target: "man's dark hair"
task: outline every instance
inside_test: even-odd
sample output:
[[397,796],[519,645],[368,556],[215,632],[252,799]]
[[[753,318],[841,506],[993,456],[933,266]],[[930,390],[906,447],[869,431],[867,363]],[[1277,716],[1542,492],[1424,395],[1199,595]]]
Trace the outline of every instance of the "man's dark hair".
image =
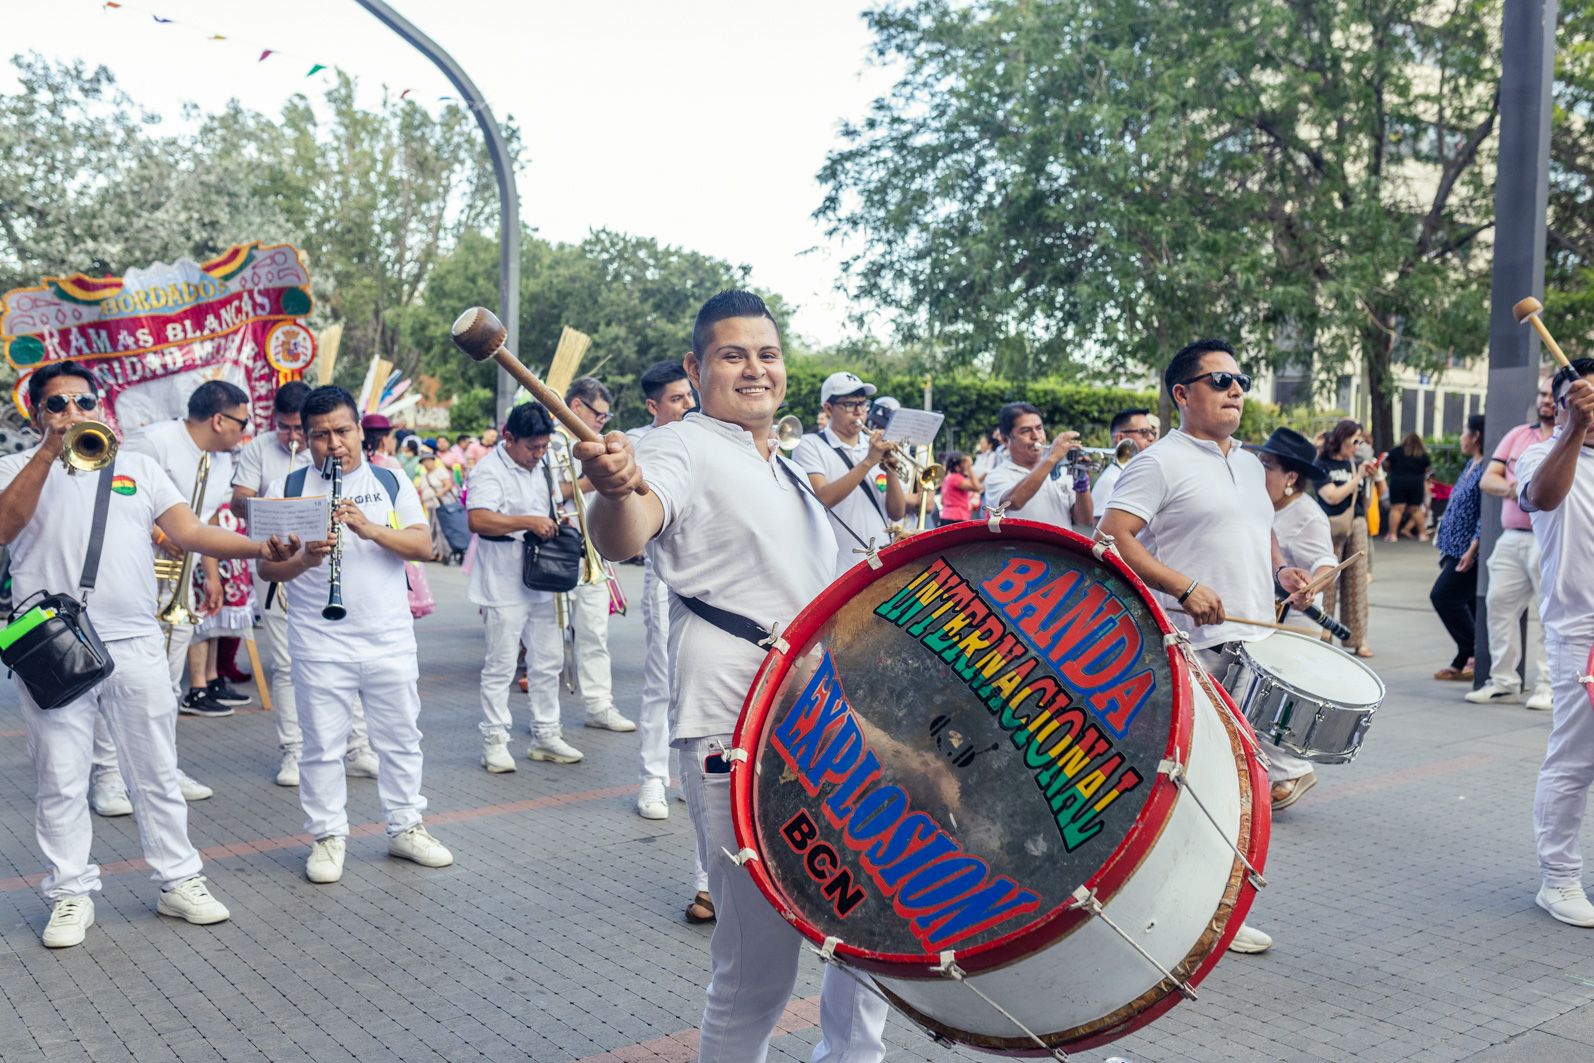
[[1122,410],[1113,417],[1109,427],[1110,433],[1117,433],[1127,425],[1134,417],[1150,415],[1150,410],[1145,408],[1133,408]]
[[[1466,423],[1467,429],[1480,437],[1480,447],[1485,428],[1485,415],[1480,413],[1469,416]],[[1594,373],[1594,361],[1583,359],[1578,361],[1589,361],[1590,365],[1588,372]],[[1574,362],[1574,369],[1577,364]]]
[[37,418],[45,387],[50,381],[62,376],[75,376],[87,382],[94,393],[98,394],[100,390],[99,381],[92,371],[81,363],[71,360],[49,362],[29,375],[27,391],[30,416]]
[[518,440],[551,435],[553,428],[552,419],[546,410],[537,402],[527,402],[514,407],[507,416],[502,430],[504,435]]
[[301,380],[292,380],[282,385],[276,393],[273,404],[276,414],[292,414],[299,413],[306,398],[311,393],[311,388]]
[[1177,352],[1166,368],[1164,375],[1164,383],[1165,389],[1171,397],[1173,387],[1193,376],[1202,356],[1209,353],[1225,353],[1235,356],[1234,348],[1224,340],[1215,338],[1197,339]]
[[238,406],[249,404],[249,397],[242,389],[226,381],[212,380],[200,385],[189,397],[187,405],[187,420],[196,422],[204,421]]
[[[1557,370],[1552,380],[1552,394],[1558,404],[1563,400],[1570,385],[1577,380],[1594,374],[1594,358],[1576,358],[1571,360],[1570,367],[1563,367]],[[30,379],[30,396],[32,382]]]
[[720,292],[707,300],[698,313],[693,327],[691,347],[695,358],[700,362],[711,340],[714,325],[723,320],[739,317],[762,317],[771,320],[779,337],[780,328],[764,301],[756,294],[747,291],[734,289]]
[[650,400],[658,400],[667,386],[677,381],[689,378],[680,362],[660,361],[649,366],[640,376],[639,383],[645,397]]
[[589,406],[599,400],[612,405],[612,397],[607,388],[595,377],[587,376],[575,379],[568,388],[564,398],[567,404],[575,399],[580,399]]
[[1022,401],[1015,401],[1003,405],[999,412],[999,429],[1005,438],[1010,437],[1019,416],[1026,414],[1034,414],[1040,417],[1040,411],[1032,404]]
[[334,385],[326,385],[311,390],[305,399],[300,411],[306,430],[310,427],[311,417],[328,415],[341,407],[348,408],[357,425],[361,418],[355,399],[347,390]]

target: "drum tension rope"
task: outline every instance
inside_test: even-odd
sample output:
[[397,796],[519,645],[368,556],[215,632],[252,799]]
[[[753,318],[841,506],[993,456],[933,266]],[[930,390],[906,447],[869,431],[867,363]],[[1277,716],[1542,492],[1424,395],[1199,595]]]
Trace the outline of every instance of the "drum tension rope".
[[1180,979],[1153,957],[1137,942],[1106,915],[1104,907],[1092,891],[1081,885],[1073,894],[1072,908],[1085,911],[1090,915],[1100,919],[1116,934],[1162,974],[1164,979],[1173,983],[1185,999],[1193,1001],[1198,999],[1196,992],[1185,980]]

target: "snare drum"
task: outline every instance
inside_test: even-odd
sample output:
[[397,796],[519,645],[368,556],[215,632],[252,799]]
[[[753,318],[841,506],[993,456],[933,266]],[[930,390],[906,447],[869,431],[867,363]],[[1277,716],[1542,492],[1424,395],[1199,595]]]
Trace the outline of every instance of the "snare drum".
[[968,521],[914,536],[847,572],[780,632],[749,693],[730,758],[738,860],[773,905],[827,958],[871,982],[901,1011],[939,1038],[1011,1055],[1043,1055],[1105,1043],[1149,1022],[1187,996],[1223,955],[1259,886],[1269,830],[1269,790],[1251,735],[1221,688],[1201,670],[1134,574],[1112,553],[1097,554],[1088,540],[1048,525],[1004,519],[996,526]]
[[1305,760],[1321,763],[1342,763],[1354,759],[1386,691],[1383,681],[1360,659],[1310,635],[1279,630],[1259,640],[1242,644],[1238,660],[1230,668],[1225,685],[1258,735]]

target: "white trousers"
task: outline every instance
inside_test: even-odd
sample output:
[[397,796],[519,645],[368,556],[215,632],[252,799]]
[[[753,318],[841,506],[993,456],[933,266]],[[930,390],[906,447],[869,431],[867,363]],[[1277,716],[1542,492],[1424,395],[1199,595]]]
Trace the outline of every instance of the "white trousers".
[[421,823],[426,801],[420,792],[423,760],[420,744],[417,657],[409,656],[331,662],[292,660],[303,746],[299,759],[301,780],[298,793],[306,816],[305,829],[315,838],[348,835],[347,792],[344,762],[353,720],[352,704],[357,697],[363,702],[369,726],[370,745],[378,760],[378,790],[390,837]]
[[[1507,529],[1503,530],[1487,562],[1488,588],[1486,595],[1487,631],[1491,664],[1489,682],[1497,689],[1515,693],[1523,686],[1517,670],[1524,656],[1519,621],[1526,610],[1534,610],[1533,620],[1537,618],[1540,549],[1531,531]],[[1540,639],[1537,646],[1535,682],[1537,686],[1549,686],[1547,679],[1549,673],[1544,642]]]
[[[287,616],[282,607],[282,590],[280,586],[271,608],[264,608],[267,585],[257,583],[256,600],[263,604],[257,646],[271,689],[279,752],[299,754],[303,744],[297,710],[297,702],[287,641]],[[357,697],[352,703],[353,719],[348,746],[350,755],[368,752],[370,747],[363,705]]]
[[1586,809],[1590,787],[1594,782],[1594,711],[1586,689],[1578,680],[1587,664],[1589,640],[1565,641],[1547,633],[1546,640],[1553,696],[1552,725],[1546,755],[1539,772],[1533,809],[1537,852],[1543,881],[1550,886],[1580,886],[1583,863],[1579,836]]
[[609,606],[609,591],[605,579],[595,583],[579,585],[568,595],[571,611],[574,636],[574,652],[581,693],[589,714],[601,714],[612,707],[611,659],[608,644]]
[[[710,945],[711,974],[700,1032],[698,1063],[764,1063],[770,1038],[795,986],[802,937],[770,904],[747,873],[733,864],[721,850],[736,851],[728,774],[705,774],[702,761],[709,749],[732,744],[730,734],[689,740],[681,744],[682,777],[688,806],[702,850],[714,855],[708,861],[709,888],[718,914]],[[820,1009],[821,1039],[811,1055],[812,1063],[877,1063],[884,1058],[883,1029],[888,1008],[883,999],[847,974],[827,964],[822,983]]]
[[526,669],[532,734],[540,739],[561,734],[559,687],[564,649],[553,598],[534,604],[482,608],[486,635],[486,653],[481,673],[482,735],[487,741],[506,741],[513,727],[509,699],[515,675],[519,647],[523,642],[526,648]]
[[[160,649],[167,666],[174,718],[178,702],[185,693],[182,682],[187,660],[187,650],[193,640],[195,629],[194,625],[180,624],[171,629],[170,646],[166,646],[166,628],[162,625],[162,632],[154,644]],[[92,760],[92,778],[96,780],[115,774],[118,770],[117,744],[103,716],[98,716],[93,723]],[[131,790],[132,782],[124,776],[124,784]]]
[[639,738],[640,776],[641,781],[656,780],[667,784],[670,773],[670,741],[668,720],[670,699],[670,669],[668,657],[669,622],[669,589],[655,572],[649,559],[644,565],[642,608],[645,631],[645,644],[641,701],[637,722]]
[[27,745],[36,775],[36,838],[49,869],[41,889],[47,900],[86,894],[100,888],[99,867],[89,861],[93,829],[88,796],[95,721],[103,721],[125,754],[121,765],[151,877],[167,890],[200,873],[202,862],[187,833],[187,807],[178,785],[175,745],[176,706],[171,697],[162,636],[148,635],[105,643],[116,666],[111,676],[88,693],[54,710],[39,710],[19,678],[15,680],[27,731]]

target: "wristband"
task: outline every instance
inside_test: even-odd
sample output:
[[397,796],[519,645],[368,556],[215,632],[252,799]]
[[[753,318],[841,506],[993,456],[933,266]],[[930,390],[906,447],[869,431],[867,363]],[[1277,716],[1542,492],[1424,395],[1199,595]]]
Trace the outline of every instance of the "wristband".
[[1090,482],[1088,474],[1081,474],[1073,481],[1073,489],[1076,494],[1083,494],[1088,492],[1090,488]]
[[1189,585],[1182,594],[1178,596],[1177,603],[1181,605],[1185,603],[1198,585],[1198,580],[1192,580]]

